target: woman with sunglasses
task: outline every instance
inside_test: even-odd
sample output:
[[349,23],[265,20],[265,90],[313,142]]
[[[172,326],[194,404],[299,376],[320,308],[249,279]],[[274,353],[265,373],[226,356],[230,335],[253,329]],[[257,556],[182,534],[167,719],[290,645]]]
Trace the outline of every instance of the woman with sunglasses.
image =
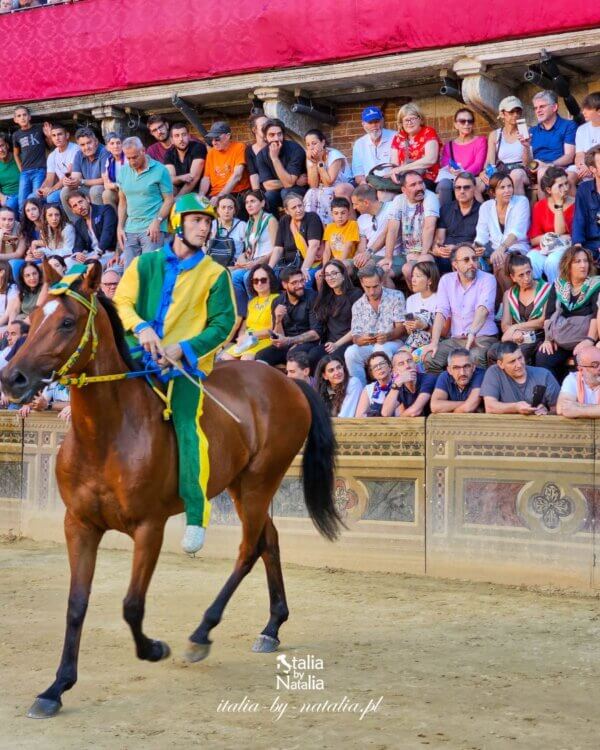
[[326,354],[318,363],[315,376],[315,382],[316,388],[327,407],[331,416],[341,418],[353,418],[355,414],[362,390],[362,385],[358,378],[350,377],[342,354]]
[[443,147],[440,161],[441,167],[437,177],[437,186],[436,191],[439,197],[440,205],[444,205],[451,202],[453,198],[453,181],[460,172],[468,172],[476,176],[482,170],[485,163],[487,152],[487,141],[485,136],[475,136],[474,131],[475,115],[469,108],[461,108],[454,114],[454,127],[458,134],[455,138],[447,142]]
[[392,383],[392,373],[391,362],[388,356],[383,352],[373,352],[367,359],[365,365],[368,378],[372,381],[365,386],[360,397],[355,416],[358,418],[381,416],[382,407],[386,396],[390,390]]
[[247,307],[247,318],[242,324],[235,345],[230,347],[221,354],[221,359],[228,360],[235,359],[250,360],[254,359],[257,353],[271,345],[270,330],[272,326],[272,303],[277,297],[277,281],[271,268],[265,262],[255,266],[250,272],[249,283],[252,289],[252,295]]

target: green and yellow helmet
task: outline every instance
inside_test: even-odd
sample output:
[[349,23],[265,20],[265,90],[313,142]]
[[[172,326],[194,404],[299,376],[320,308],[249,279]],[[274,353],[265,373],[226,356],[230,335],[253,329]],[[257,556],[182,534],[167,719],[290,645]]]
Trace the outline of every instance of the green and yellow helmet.
[[177,198],[170,213],[169,222],[169,231],[183,239],[183,232],[182,217],[188,213],[201,213],[207,215],[212,219],[216,219],[217,215],[215,210],[207,199],[196,193],[188,193]]

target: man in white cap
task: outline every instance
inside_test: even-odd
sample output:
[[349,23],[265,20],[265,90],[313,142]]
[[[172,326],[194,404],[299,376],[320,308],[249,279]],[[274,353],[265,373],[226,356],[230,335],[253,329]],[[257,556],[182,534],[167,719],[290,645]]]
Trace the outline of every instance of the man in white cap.
[[357,139],[353,145],[352,166],[352,172],[357,185],[365,183],[366,177],[372,168],[380,164],[391,163],[391,142],[395,134],[394,130],[384,128],[384,116],[382,110],[375,106],[369,106],[362,110],[361,120],[365,135]]

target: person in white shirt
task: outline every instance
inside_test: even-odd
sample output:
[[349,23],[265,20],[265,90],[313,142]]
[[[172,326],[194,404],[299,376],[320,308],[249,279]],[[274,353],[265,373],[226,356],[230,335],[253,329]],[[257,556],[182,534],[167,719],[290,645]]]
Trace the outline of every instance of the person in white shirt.
[[350,377],[342,354],[327,354],[319,361],[315,375],[315,386],[327,406],[331,417],[350,418],[354,417],[363,388],[361,381],[355,377]]
[[332,222],[331,202],[334,197],[345,197],[350,199],[354,187],[350,183],[352,176],[350,168],[346,158],[339,150],[329,147],[323,132],[317,129],[311,129],[305,134],[307,179],[309,188],[303,199],[306,211],[317,213],[324,225]]
[[593,176],[590,170],[585,164],[585,155],[588,150],[595,146],[600,144],[600,91],[589,93],[582,102],[582,112],[586,121],[583,125],[579,126],[576,132],[575,147],[576,151],[575,158],[575,165],[579,180],[585,180],[592,179]]
[[391,129],[383,128],[384,118],[381,108],[370,106],[364,109],[361,116],[362,125],[366,134],[357,139],[353,145],[352,164],[352,171],[356,185],[360,185],[366,182],[366,177],[373,168],[380,164],[387,164],[391,162],[391,146],[392,140],[396,133]]
[[64,176],[70,176],[74,159],[80,149],[77,145],[69,140],[69,133],[65,127],[55,123],[51,129],[51,139],[56,148],[47,156],[47,172],[46,177],[38,191],[38,195],[48,203],[56,204],[60,203],[60,197]]
[[600,350],[594,346],[590,345],[577,354],[578,371],[567,375],[563,381],[557,403],[557,415],[572,418],[600,418]]
[[373,260],[384,270],[384,285],[390,288],[394,288],[393,277],[401,272],[403,259],[399,254],[400,243],[397,247],[393,246],[387,251],[387,234],[389,221],[393,216],[393,206],[391,201],[381,202],[378,198],[376,189],[365,183],[355,188],[351,197],[353,208],[359,215],[357,221],[359,229],[359,244],[353,260],[354,265],[358,270]]

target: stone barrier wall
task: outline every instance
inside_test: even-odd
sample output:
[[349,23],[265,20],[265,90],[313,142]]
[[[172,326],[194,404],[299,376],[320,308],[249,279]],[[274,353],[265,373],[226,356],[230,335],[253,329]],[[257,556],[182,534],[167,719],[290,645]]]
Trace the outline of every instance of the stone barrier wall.
[[[510,583],[566,586],[588,591],[600,587],[596,564],[595,520],[600,517],[600,498],[596,478],[599,456],[596,446],[596,429],[594,421],[478,415],[464,416],[440,415],[423,419],[339,420],[336,425],[339,449],[335,488],[336,504],[348,528],[334,545],[321,539],[307,516],[299,480],[300,456],[294,462],[273,502],[272,511],[279,533],[284,561],[313,566],[412,573]],[[0,533],[20,534],[39,540],[62,541],[63,506],[54,479],[55,457],[67,427],[49,412],[22,420],[7,411],[0,413]],[[203,555],[234,558],[240,539],[239,521],[225,492],[213,500],[212,522]],[[164,548],[177,552],[184,517],[178,515],[168,523]],[[128,538],[110,531],[103,542],[103,546],[129,548]]]

